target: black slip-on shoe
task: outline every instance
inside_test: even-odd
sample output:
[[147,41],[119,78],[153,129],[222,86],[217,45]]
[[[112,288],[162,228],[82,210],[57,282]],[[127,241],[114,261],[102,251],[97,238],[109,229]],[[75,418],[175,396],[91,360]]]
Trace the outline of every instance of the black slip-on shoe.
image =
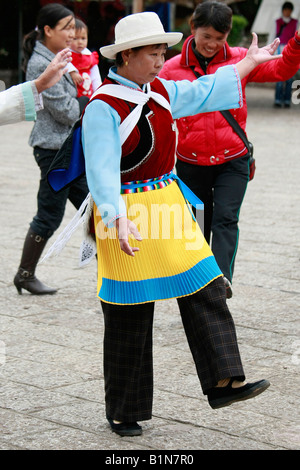
[[260,394],[266,390],[270,385],[269,381],[265,380],[264,379],[253,383],[248,383],[243,386],[236,388],[232,388],[232,383],[235,379],[231,379],[226,387],[215,387],[209,390],[207,394],[208,399],[210,406],[214,409],[228,406],[235,402],[246,400],[254,397]]
[[135,422],[130,422],[114,423],[112,419],[111,418],[107,418],[108,421],[110,425],[112,431],[123,437],[126,436],[138,436],[142,434],[142,427],[140,426]]

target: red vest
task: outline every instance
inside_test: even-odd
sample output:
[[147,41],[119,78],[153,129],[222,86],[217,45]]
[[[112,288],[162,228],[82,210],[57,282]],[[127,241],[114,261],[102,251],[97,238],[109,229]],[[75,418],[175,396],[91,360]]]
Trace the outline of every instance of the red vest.
[[286,45],[290,39],[294,36],[297,29],[297,20],[292,18],[290,20],[288,23],[285,23],[282,18],[280,18],[276,20],[276,37],[280,37],[280,44],[282,45]]
[[81,85],[77,85],[78,97],[83,96],[91,97],[93,91],[92,86],[92,82],[90,76],[90,70],[94,65],[98,65],[99,61],[98,52],[93,52],[89,55],[78,53],[72,51],[72,63],[76,68],[84,80]]
[[[121,181],[124,182],[149,179],[162,175],[169,172],[173,169],[175,161],[175,153],[176,135],[174,122],[171,113],[156,102],[151,98],[143,108],[141,118],[125,142],[122,147],[121,172]],[[132,103],[107,95],[102,94],[97,96],[91,100],[98,99],[104,101],[115,109],[118,113],[122,122],[136,105]],[[151,90],[161,94],[169,101],[169,97],[167,91],[159,80],[155,79],[151,84]],[[115,83],[113,80],[106,78],[102,85]]]

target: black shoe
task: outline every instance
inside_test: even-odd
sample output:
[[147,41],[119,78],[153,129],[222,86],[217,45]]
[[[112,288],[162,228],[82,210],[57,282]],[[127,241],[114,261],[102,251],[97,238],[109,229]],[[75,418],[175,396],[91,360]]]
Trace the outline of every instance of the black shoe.
[[233,294],[232,290],[232,286],[229,280],[224,276],[223,278],[225,286],[226,292],[226,297],[227,299],[231,298]]
[[275,101],[274,106],[276,108],[282,108],[282,107],[281,103],[276,103]]
[[113,422],[112,418],[107,418],[108,421],[110,425],[112,431],[123,437],[126,436],[138,436],[142,434],[142,427],[140,426],[135,422],[123,422],[118,424]]
[[236,379],[231,379],[226,387],[215,387],[209,390],[207,394],[209,403],[212,408],[215,409],[231,405],[232,403],[249,399],[254,397],[265,391],[270,385],[269,381],[265,380],[261,380],[253,383],[248,383],[243,386],[236,388],[232,388],[232,382]]

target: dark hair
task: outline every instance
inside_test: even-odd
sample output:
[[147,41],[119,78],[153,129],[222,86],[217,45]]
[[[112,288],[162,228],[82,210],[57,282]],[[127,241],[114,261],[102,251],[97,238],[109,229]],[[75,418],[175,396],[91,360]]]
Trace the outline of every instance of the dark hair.
[[282,6],[282,12],[284,9],[288,9],[292,11],[293,11],[294,7],[293,3],[289,2],[285,2]]
[[217,31],[224,34],[230,32],[232,25],[232,10],[227,5],[217,1],[206,1],[203,3],[198,4],[194,11],[191,20],[191,25],[196,29],[200,27],[207,27],[211,26]]
[[81,19],[77,18],[75,18],[75,30],[79,30],[86,29],[88,32],[88,28],[87,26]]
[[117,67],[121,67],[124,64],[121,52],[119,52],[116,54],[115,63]]
[[[116,54],[115,63],[117,67],[120,67],[124,65],[124,62],[122,56],[122,51],[121,51]],[[146,46],[138,46],[130,49],[136,52]]]
[[60,4],[52,3],[44,6],[39,12],[37,18],[36,24],[36,28],[24,37],[23,46],[23,50],[24,56],[23,65],[24,71],[26,71],[27,65],[32,53],[35,46],[36,41],[44,38],[44,28],[47,24],[50,28],[54,28],[60,20],[66,17],[72,15],[74,18],[74,14],[72,11]]

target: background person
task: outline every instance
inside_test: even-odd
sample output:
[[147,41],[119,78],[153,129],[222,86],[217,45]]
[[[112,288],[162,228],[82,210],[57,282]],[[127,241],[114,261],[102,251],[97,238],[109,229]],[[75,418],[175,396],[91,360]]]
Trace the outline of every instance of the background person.
[[[215,112],[186,117],[177,120],[178,133],[177,162],[176,166],[178,175],[204,203],[204,235],[209,244],[211,240],[212,250],[219,266],[224,275],[228,299],[232,294],[231,285],[238,246],[239,232],[238,224],[239,215],[249,179],[249,154],[245,144],[220,112]],[[166,62],[160,74],[161,78],[178,80],[185,79],[194,81],[198,75],[202,77],[216,72],[220,67],[238,62],[246,56],[247,49],[239,47],[230,47],[227,42],[232,22],[232,9],[220,2],[210,1],[197,5],[191,20],[191,34],[184,43],[181,54],[174,57]],[[246,93],[246,85],[251,82],[274,82],[292,77],[300,66],[300,33],[298,32],[283,51],[282,58],[261,64],[241,80],[244,105],[239,109],[231,109],[231,113],[242,129],[246,129],[247,110]]]
[[102,83],[98,66],[99,61],[99,57],[96,51],[91,52],[87,47],[88,41],[88,29],[84,22],[79,19],[75,19],[75,36],[71,44],[72,56],[72,62],[68,68],[71,76],[77,88],[78,94],[77,96],[81,96],[90,97]]
[[[40,183],[37,198],[37,212],[32,221],[25,239],[19,268],[14,279],[15,287],[20,295],[24,289],[35,295],[56,293],[56,289],[46,286],[35,277],[35,269],[42,252],[48,240],[59,226],[63,217],[68,198],[76,208],[80,207],[88,192],[85,178],[80,179],[67,189],[56,195],[49,186],[46,177],[49,168],[55,155],[69,134],[72,126],[79,117],[81,112],[79,98],[77,99],[77,90],[69,74],[65,74],[57,84],[43,92],[44,109],[39,112],[30,136],[29,143],[33,148],[34,157],[41,171]],[[62,5],[53,3],[47,5],[40,10],[37,20],[37,28],[25,37],[24,42],[25,67],[27,80],[35,80],[46,68],[58,52],[65,48],[70,46],[74,35],[75,21],[73,13]]]
[[[280,40],[279,52],[282,52],[283,48],[287,45],[288,41],[295,36],[296,30],[297,32],[298,21],[291,16],[294,8],[294,5],[290,2],[285,2],[282,6],[282,16],[275,21],[276,29],[275,33],[275,37],[278,37]],[[282,107],[289,108],[291,101],[293,76],[287,80],[276,83],[275,98],[274,107]]]

